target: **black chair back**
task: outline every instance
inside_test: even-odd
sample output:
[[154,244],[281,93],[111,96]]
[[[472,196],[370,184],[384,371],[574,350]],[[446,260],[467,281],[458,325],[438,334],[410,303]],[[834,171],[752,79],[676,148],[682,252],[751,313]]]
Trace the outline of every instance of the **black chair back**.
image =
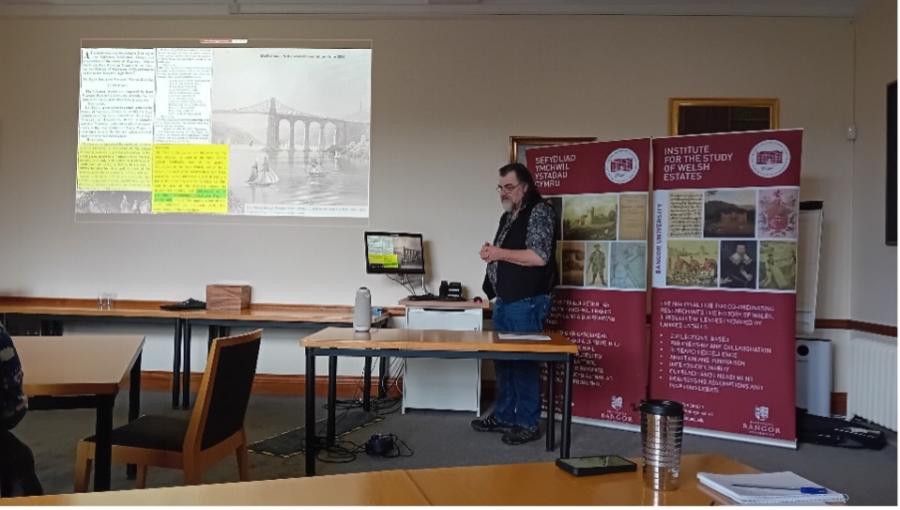
[[[202,422],[200,450],[204,450],[219,443],[242,429],[254,379],[261,339],[261,329],[245,335],[214,339],[209,363],[214,364],[208,368],[208,376],[212,378],[207,387],[207,395],[202,403],[207,414]],[[199,397],[197,404],[201,404]]]

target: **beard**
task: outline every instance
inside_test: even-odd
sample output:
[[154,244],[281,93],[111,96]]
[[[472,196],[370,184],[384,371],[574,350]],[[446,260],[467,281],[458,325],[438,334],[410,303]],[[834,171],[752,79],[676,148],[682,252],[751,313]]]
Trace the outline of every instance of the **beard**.
[[509,199],[501,199],[501,205],[503,209],[506,213],[511,213],[514,208],[514,203]]

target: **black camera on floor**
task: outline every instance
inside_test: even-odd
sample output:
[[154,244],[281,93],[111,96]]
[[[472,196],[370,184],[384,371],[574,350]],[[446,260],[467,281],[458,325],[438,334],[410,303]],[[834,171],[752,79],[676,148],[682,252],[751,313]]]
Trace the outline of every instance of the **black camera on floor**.
[[370,455],[381,456],[391,456],[395,455],[396,445],[396,436],[393,434],[385,434],[375,433],[365,442],[365,452]]

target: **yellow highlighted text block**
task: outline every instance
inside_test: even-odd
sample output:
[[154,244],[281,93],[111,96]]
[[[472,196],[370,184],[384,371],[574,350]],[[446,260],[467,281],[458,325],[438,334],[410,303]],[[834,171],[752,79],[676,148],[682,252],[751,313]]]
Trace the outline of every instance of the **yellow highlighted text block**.
[[228,145],[208,144],[156,144],[153,149],[152,206],[153,213],[200,213],[227,214],[228,210],[227,189],[228,177]]
[[368,257],[369,263],[375,265],[379,265],[385,268],[399,268],[399,259],[397,255],[393,253],[384,254],[380,253],[370,253]]
[[399,259],[397,255],[393,253],[384,255],[383,265],[387,268],[399,268]]
[[79,144],[77,166],[77,191],[151,191],[151,171],[153,159],[152,144],[128,144],[93,143],[89,144]]

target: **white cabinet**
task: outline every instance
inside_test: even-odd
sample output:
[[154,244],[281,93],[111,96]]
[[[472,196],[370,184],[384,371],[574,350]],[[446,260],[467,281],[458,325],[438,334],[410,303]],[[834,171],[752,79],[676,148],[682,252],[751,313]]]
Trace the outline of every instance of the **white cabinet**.
[[458,309],[446,308],[439,309],[430,308],[408,307],[407,312],[407,329],[432,329],[482,331],[483,315],[481,308]]
[[[480,417],[481,360],[473,359],[454,359],[408,358],[404,364],[402,410],[403,414],[408,409],[422,409],[468,411],[473,411]],[[463,302],[403,302],[406,307],[407,329],[432,329],[481,331],[483,322],[483,309],[481,303]]]

